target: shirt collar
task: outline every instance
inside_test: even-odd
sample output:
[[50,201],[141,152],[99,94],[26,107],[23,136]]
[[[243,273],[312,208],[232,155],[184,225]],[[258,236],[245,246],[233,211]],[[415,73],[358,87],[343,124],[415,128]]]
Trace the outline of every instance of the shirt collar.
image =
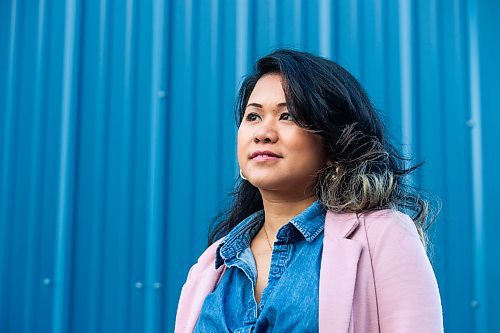
[[[249,247],[251,240],[260,229],[264,220],[264,210],[259,210],[242,221],[227,234],[216,250],[216,257],[215,264],[217,269],[226,260],[234,258],[237,254]],[[303,236],[307,242],[311,242],[324,230],[324,218],[326,211],[322,206],[318,199],[315,202],[289,221]]]
[[290,220],[290,223],[296,227],[304,237],[307,242],[311,242],[323,231],[326,211],[322,206],[318,200],[317,200],[303,211],[296,216]]
[[239,223],[225,236],[223,241],[221,242],[216,250],[216,269],[227,259],[233,258],[236,254],[249,247],[250,242],[253,237],[258,231],[263,222],[264,212],[263,210],[259,210],[243,220]]

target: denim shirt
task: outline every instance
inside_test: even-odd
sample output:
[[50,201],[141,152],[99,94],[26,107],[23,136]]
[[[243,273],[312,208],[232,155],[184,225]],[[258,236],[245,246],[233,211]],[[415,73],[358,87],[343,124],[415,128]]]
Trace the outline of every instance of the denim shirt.
[[260,303],[257,304],[254,293],[257,277],[256,263],[250,248],[250,242],[262,226],[264,219],[264,211],[258,211],[241,222],[226,236],[216,252],[216,268],[225,263],[227,268],[215,290],[207,296],[203,304],[194,332],[317,332],[319,307],[318,301],[319,277],[323,238],[323,232],[326,211],[317,200],[310,206],[279,229],[273,249],[267,286],[263,291]]

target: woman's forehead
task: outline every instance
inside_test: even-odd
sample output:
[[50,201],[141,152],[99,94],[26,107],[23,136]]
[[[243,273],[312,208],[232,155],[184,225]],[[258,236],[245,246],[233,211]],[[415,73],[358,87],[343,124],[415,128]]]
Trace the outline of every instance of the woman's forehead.
[[285,94],[282,86],[282,82],[281,75],[277,74],[267,74],[262,77],[258,80],[251,93],[248,100],[247,105],[252,104],[258,104],[262,105],[265,101],[273,102],[276,104],[281,104],[286,103]]

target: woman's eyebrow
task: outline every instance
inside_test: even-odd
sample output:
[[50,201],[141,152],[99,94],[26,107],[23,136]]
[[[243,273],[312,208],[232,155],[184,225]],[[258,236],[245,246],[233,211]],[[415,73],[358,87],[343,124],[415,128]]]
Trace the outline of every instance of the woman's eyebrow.
[[[251,103],[247,104],[246,108],[251,107],[263,108],[262,107],[262,105],[258,103]],[[276,107],[281,108],[285,107],[288,105],[285,103],[280,103],[276,105],[278,106]]]

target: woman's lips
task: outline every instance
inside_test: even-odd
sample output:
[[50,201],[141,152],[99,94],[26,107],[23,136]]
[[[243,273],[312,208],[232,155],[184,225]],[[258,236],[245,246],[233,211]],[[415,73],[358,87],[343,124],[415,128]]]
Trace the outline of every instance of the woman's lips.
[[273,152],[275,151],[265,150],[257,150],[250,154],[250,158],[253,159],[254,159],[257,157],[262,157],[260,156],[268,157],[281,158],[280,154]]
[[279,158],[280,157],[265,155],[257,155],[256,157],[252,158],[253,161],[260,162],[269,161],[278,160]]

